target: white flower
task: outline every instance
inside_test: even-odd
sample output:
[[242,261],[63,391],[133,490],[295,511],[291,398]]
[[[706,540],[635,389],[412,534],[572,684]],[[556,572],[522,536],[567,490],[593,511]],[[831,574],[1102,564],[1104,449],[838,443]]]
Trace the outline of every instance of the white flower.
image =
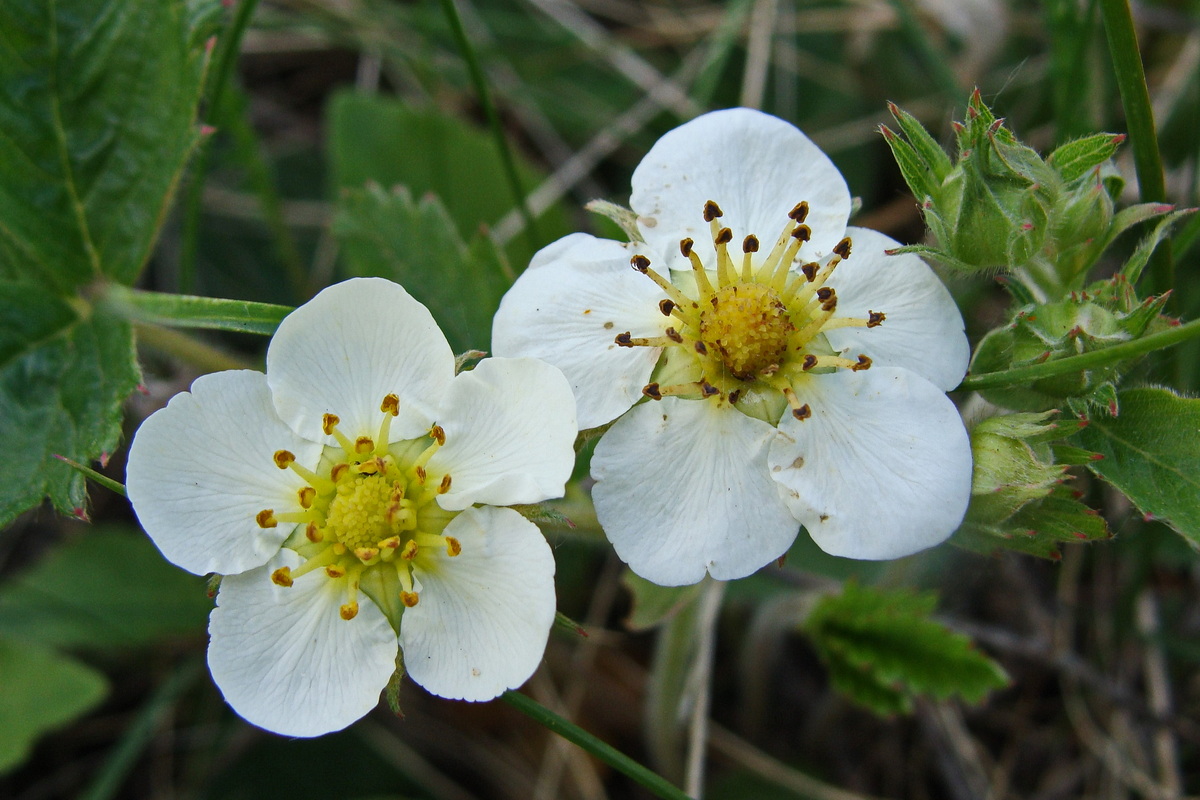
[[312,736],[343,728],[373,708],[394,670],[399,646],[408,675],[435,695],[484,701],[525,682],[540,662],[555,613],[554,559],[538,528],[514,510],[491,506],[532,503],[561,495],[574,463],[575,414],[570,388],[558,370],[534,359],[487,359],[471,371],[455,375],[454,356],[429,312],[398,285],[379,279],[357,279],[327,289],[283,320],[268,349],[266,374],[231,370],[202,377],[141,426],[130,449],[127,492],[142,525],[168,560],[192,572],[225,574],[210,622],[209,666],[216,682],[235,711],[259,727],[293,736]]
[[852,201],[841,174],[807,137],[785,121],[751,110],[735,109],[707,114],[667,133],[633,172],[631,204],[642,240],[626,244],[575,233],[544,248],[505,297],[494,323],[493,348],[500,355],[536,356],[562,368],[575,391],[580,426],[589,429],[617,419],[598,444],[592,462],[596,514],[618,553],[637,574],[665,586],[744,576],[786,553],[802,523],[821,548],[832,554],[863,559],[897,558],[944,541],[960,523],[969,498],[972,457],[962,421],[944,392],[960,383],[970,354],[960,314],[944,286],[919,257],[884,255],[897,243],[874,231],[845,227]]

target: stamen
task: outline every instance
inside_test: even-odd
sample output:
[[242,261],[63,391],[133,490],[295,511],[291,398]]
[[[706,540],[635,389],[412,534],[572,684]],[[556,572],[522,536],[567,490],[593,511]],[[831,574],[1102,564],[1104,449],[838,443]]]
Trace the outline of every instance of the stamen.
[[295,460],[294,454],[286,450],[280,450],[275,452],[273,457],[277,467],[280,469],[287,469]]
[[680,241],[680,251],[683,256],[689,259],[697,282],[697,286],[702,295],[708,296],[714,294],[714,288],[711,283],[699,255],[694,252],[694,241],[690,238],[686,238]]
[[792,410],[792,414],[795,419],[802,421],[810,418],[812,414],[811,409],[808,404],[801,404],[794,391],[790,386],[785,386],[782,391]]
[[323,417],[322,429],[325,434],[334,436],[338,443],[348,455],[354,456],[356,451],[353,443],[343,434],[336,427],[340,423],[340,419],[336,414],[326,413]]
[[436,441],[439,446],[444,445],[446,438],[444,429],[439,425],[434,425],[430,430],[428,435]]
[[618,346],[625,347],[645,346],[652,347],[665,347],[683,342],[682,337],[674,327],[664,330],[664,336],[656,337],[632,337],[630,332],[624,332],[615,336],[614,341]]
[[330,564],[325,567],[325,571],[328,577],[332,579],[337,579],[345,576],[346,572],[345,568],[337,564]]
[[272,582],[282,587],[291,587],[294,582],[292,577],[290,568],[286,566],[274,570],[271,576]]
[[277,527],[278,521],[272,509],[265,509],[257,513],[255,518],[258,525],[261,528],[267,529]]
[[311,485],[324,492],[331,491],[335,485],[332,481],[319,475],[297,463],[294,454],[287,450],[280,450],[275,452],[273,458],[277,467],[281,469],[290,469],[303,478]]
[[393,393],[386,395],[381,403],[380,410],[384,415],[377,437],[381,451],[386,449],[389,443],[390,437],[390,427],[392,418],[398,415],[399,411],[399,399],[397,395]]
[[318,525],[314,522],[308,522],[305,533],[307,539],[315,544],[323,541],[324,537]]
[[315,489],[309,485],[298,490],[298,497],[300,506],[306,510],[311,508],[317,493]]
[[351,601],[339,607],[339,611],[341,618],[348,621],[357,616],[359,608],[357,601]]
[[445,494],[450,490],[452,481],[450,474],[445,474],[442,478],[437,490],[438,494]]
[[448,536],[445,537],[447,550],[447,555],[450,557],[456,557],[461,554],[462,547],[460,542],[454,537]]
[[355,451],[357,454],[364,455],[372,452],[375,448],[374,442],[371,437],[361,436],[355,440]]
[[869,311],[869,316],[867,324],[867,328],[878,327],[886,319],[886,315],[882,312]]
[[[733,263],[728,251],[728,244],[732,241],[733,235],[731,229],[727,227],[722,227],[714,234],[714,243],[717,253],[718,260],[717,269],[719,283],[723,286],[731,285],[736,282],[737,278],[734,271]],[[717,225],[714,220],[714,227]]]
[[758,252],[760,245],[759,239],[753,235],[747,235],[743,241],[743,250],[742,281],[749,282],[753,279],[752,255]]
[[787,216],[799,224],[804,223],[809,212],[809,205],[806,201],[802,201],[795,206]]
[[704,205],[703,214],[705,222],[711,222],[718,218],[722,217],[723,213],[717,203],[711,200],[707,200]]
[[410,539],[404,546],[400,553],[401,557],[406,560],[412,560],[416,558],[419,549],[419,545],[415,539]]
[[631,266],[635,269],[653,280],[679,308],[698,308],[698,304],[650,267],[650,260],[643,255],[635,255],[631,260]]
[[660,301],[659,306],[660,312],[665,316],[671,316],[672,313],[676,306],[675,302],[669,299],[664,299]]
[[847,236],[842,239],[839,243],[832,248],[832,251],[845,260],[850,257],[852,245],[852,239]]
[[676,396],[698,394],[703,398],[709,398],[720,394],[720,390],[703,378],[695,382],[671,385],[664,387],[657,383],[650,383],[643,387],[642,394],[653,400],[660,400],[665,396]]

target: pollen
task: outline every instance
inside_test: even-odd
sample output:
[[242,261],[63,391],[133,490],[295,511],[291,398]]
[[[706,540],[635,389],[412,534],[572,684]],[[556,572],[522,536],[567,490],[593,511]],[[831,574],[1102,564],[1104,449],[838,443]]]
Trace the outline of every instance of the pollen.
[[710,302],[711,307],[701,312],[699,330],[702,341],[710,353],[714,348],[731,374],[741,380],[748,380],[773,367],[778,368],[787,348],[789,334],[795,329],[778,294],[769,287],[756,283],[736,283],[718,290]]

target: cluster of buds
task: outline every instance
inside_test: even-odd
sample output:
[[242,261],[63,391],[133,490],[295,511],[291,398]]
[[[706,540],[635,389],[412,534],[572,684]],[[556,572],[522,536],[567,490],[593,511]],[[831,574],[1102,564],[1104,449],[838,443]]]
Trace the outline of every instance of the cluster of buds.
[[1000,548],[1015,549],[1044,557],[1057,558],[1059,542],[1107,538],[1109,533],[1104,519],[1080,502],[1079,493],[1071,487],[1069,468],[1101,457],[1061,441],[1080,429],[1084,422],[1056,420],[1057,410],[1038,413],[1020,413],[989,417],[977,423],[970,432],[974,465],[971,503],[961,528],[955,535],[955,543],[986,553]]
[[965,122],[954,122],[958,153],[953,161],[915,118],[894,105],[889,106],[902,134],[881,128],[904,177],[918,201],[936,244],[902,249],[935,259],[947,267],[964,271],[1003,271],[1017,281],[1036,301],[1046,302],[1081,288],[1089,270],[1118,234],[1140,221],[1170,212],[1171,206],[1144,203],[1114,214],[1114,200],[1124,184],[1110,160],[1125,136],[1103,133],[1062,144],[1045,159],[1021,142],[984,103],[976,89],[968,104]]
[[[1016,311],[1009,325],[990,331],[979,344],[972,360],[972,372],[979,373],[998,371],[1099,350],[1153,333],[1178,322],[1159,315],[1167,300],[1167,294],[1139,301],[1127,277],[1119,273],[1113,277],[1055,302],[1025,305]],[[984,397],[991,402],[1009,409],[1037,411],[1065,404],[1080,415],[1098,407],[1113,415],[1117,414],[1116,383],[1122,373],[1131,366],[1130,361],[1115,361],[1089,368],[1055,375],[1025,384],[983,390]]]

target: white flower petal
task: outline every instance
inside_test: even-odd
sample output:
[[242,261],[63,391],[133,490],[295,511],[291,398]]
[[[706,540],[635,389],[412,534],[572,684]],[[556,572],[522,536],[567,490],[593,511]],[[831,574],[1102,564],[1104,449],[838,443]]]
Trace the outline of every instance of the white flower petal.
[[575,420],[575,399],[565,378],[558,369],[536,359],[488,358],[472,370],[455,376],[437,423],[445,430],[446,442],[429,461],[427,468],[432,475],[450,474],[452,482],[448,493],[438,496],[439,505],[449,510],[462,510],[476,503],[503,505],[538,502],[561,495],[575,463],[574,442],[578,431]]
[[538,527],[510,509],[486,507],[469,509],[456,517],[444,531],[463,545],[459,556],[438,558],[435,569],[414,569],[421,588],[418,604],[403,613],[400,641],[408,676],[432,693],[450,699],[485,701],[524,683],[539,666],[555,615],[554,558]]
[[342,729],[373,709],[394,670],[398,646],[395,634],[381,611],[364,594],[358,594],[359,612],[351,621],[340,618],[339,607],[345,600],[341,581],[330,580],[321,569],[302,575],[288,589],[275,585],[270,578],[271,570],[284,565],[296,567],[301,561],[293,551],[285,550],[269,566],[223,579],[211,619],[208,663],[214,680],[236,712],[256,726],[285,735],[310,737]]
[[351,438],[376,435],[383,418],[379,406],[387,394],[394,393],[400,398],[400,413],[391,426],[391,440],[416,438],[427,432],[454,372],[454,355],[429,311],[397,284],[378,278],[358,278],[328,287],[284,319],[272,340],[267,353],[267,374],[278,414],[300,435],[332,445],[334,440],[321,434],[323,414],[332,413],[341,418],[340,430]]
[[664,294],[650,279],[630,267],[631,251],[619,243],[576,233],[551,245],[534,257],[534,262],[506,294],[494,319],[492,341],[494,354],[507,357],[526,356],[540,358],[563,370],[575,394],[579,427],[586,429],[605,424],[621,414],[639,399],[660,354],[660,348],[616,346],[615,335],[628,331],[635,337],[658,336],[672,323],[658,309]]
[[737,108],[707,113],[663,135],[646,155],[632,175],[631,207],[638,215],[642,237],[677,269],[689,269],[689,262],[678,253],[678,242],[687,236],[696,242],[695,250],[709,268],[715,268],[715,251],[709,226],[701,217],[705,202],[715,201],[724,213],[720,223],[732,230],[736,246],[750,233],[758,237],[768,252],[789,219],[787,215],[799,201],[809,202],[810,210],[806,223],[812,229],[812,239],[800,252],[800,258],[811,259],[830,252],[843,235],[851,207],[850,191],[836,167],[807,136],[786,121],[751,109]]
[[966,510],[971,488],[972,460],[968,437],[955,406],[939,388],[913,372],[893,367],[874,367],[865,371],[811,376],[807,383],[796,387],[797,395],[813,410],[811,418],[798,422],[789,413],[780,424],[780,436],[770,449],[769,461],[772,476],[785,488],[789,506],[822,550],[834,555],[867,560],[898,558],[938,544],[954,533]]
[[700,581],[707,573],[720,580],[742,578],[784,554],[800,528],[766,469],[767,446],[776,433],[773,427],[727,407],[719,410],[712,401],[667,399],[638,405],[615,423],[598,444],[590,467],[597,482],[592,494],[598,518],[617,553],[638,575],[661,585],[684,585]]
[[259,528],[255,516],[268,507],[278,513],[300,511],[297,492],[306,483],[291,470],[279,470],[272,455],[281,449],[291,450],[301,465],[315,466],[322,447],[299,438],[276,415],[264,375],[251,371],[227,371],[199,377],[188,392],[180,393],[139,427],[131,446],[126,473],[127,493],[142,526],[168,560],[195,574],[241,572],[267,563],[296,524],[282,523],[271,529]]
[[841,328],[828,332],[829,343],[837,350],[847,349],[850,358],[862,352],[879,364],[906,368],[928,379],[943,390],[950,390],[958,385],[967,369],[970,351],[959,309],[943,283],[924,261],[914,254],[887,256],[883,250],[899,247],[899,243],[876,231],[853,227],[847,230],[853,241],[851,257],[837,266],[827,283],[838,292],[837,316],[866,318],[869,311],[883,312],[887,317],[880,326],[873,328]]

